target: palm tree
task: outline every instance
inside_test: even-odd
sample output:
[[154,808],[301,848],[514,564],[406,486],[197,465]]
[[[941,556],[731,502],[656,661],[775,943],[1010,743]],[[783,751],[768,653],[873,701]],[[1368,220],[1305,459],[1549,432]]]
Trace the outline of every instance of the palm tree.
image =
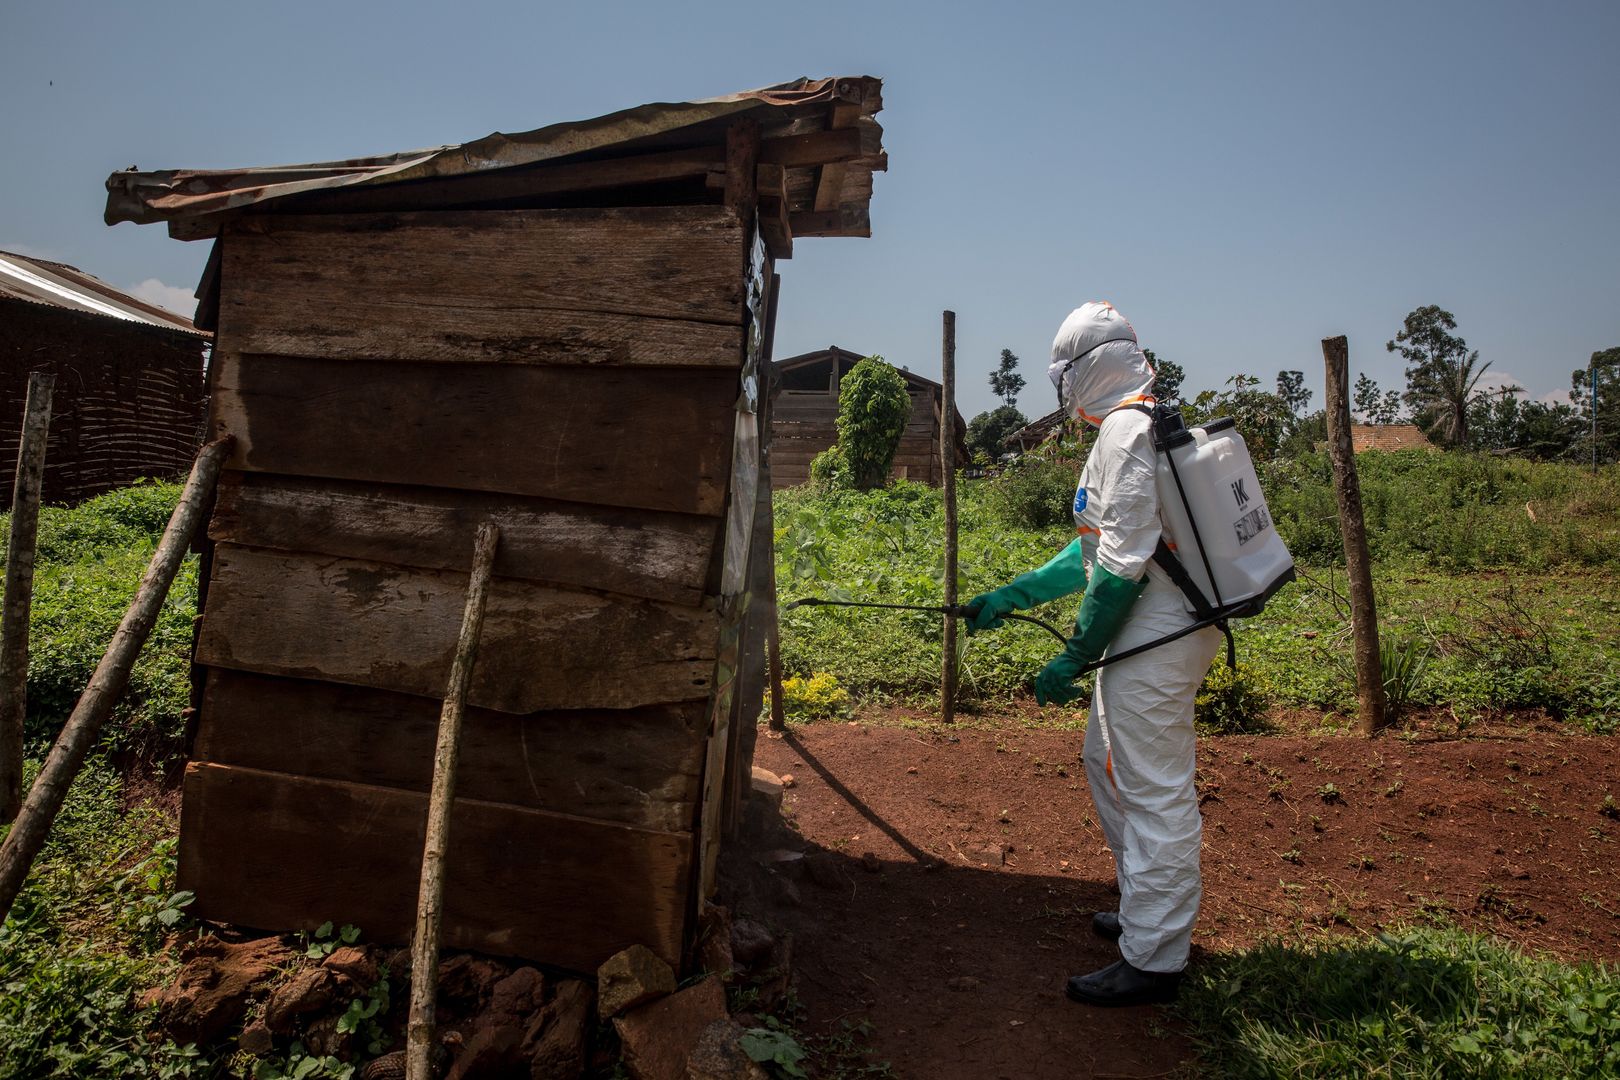
[[1404,396],[1416,422],[1433,438],[1437,436],[1454,447],[1466,443],[1468,436],[1468,407],[1477,395],[1477,383],[1491,364],[1479,365],[1478,350],[1469,351],[1464,340],[1449,332],[1457,328],[1453,315],[1433,304],[1413,310],[1406,316],[1403,329],[1385,346],[1390,352],[1398,352],[1410,362],[1406,372],[1408,388]]

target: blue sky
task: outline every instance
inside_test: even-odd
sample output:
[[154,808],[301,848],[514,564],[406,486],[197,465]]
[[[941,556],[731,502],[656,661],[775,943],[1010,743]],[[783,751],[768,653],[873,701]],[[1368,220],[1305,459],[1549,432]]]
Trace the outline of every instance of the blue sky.
[[1349,334],[1353,368],[1398,387],[1402,363],[1382,348],[1414,306],[1440,303],[1484,361],[1538,397],[1563,388],[1593,350],[1620,344],[1620,94],[1614,79],[1620,4],[998,3],[759,5],[592,4],[150,3],[139,7],[66,1],[8,4],[0,18],[0,80],[7,104],[0,172],[0,248],[59,259],[147,296],[187,297],[198,279],[207,246],[171,241],[162,226],[102,225],[105,176],[119,168],[228,167],[313,161],[436,145],[600,114],[645,102],[710,96],[805,75],[872,74],[886,79],[884,123],[892,169],[876,179],[872,239],[802,240],[784,271],[777,356],[835,344],[937,374],[941,308],[957,311],[960,406],[968,416],[994,404],[984,379],[1004,346],[1021,355],[1029,385],[1018,404],[1033,416],[1053,406],[1043,367],[1061,318],[1086,298],[1109,298],[1134,321],[1143,343],[1187,368],[1189,389],[1218,386],[1234,373],[1303,369],[1320,405],[1322,336]]

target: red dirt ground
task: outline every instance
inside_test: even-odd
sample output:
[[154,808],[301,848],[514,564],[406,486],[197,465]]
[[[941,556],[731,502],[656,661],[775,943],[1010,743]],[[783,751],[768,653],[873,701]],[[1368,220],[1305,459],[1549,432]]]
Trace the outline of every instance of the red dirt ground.
[[[870,1019],[873,1049],[903,1078],[1166,1077],[1188,1062],[1192,1048],[1171,1017],[1159,1009],[1096,1010],[1068,1003],[1061,992],[1065,976],[1111,963],[1118,951],[1089,932],[1089,913],[1117,905],[1112,869],[1081,767],[1079,733],[1025,727],[1014,718],[952,733],[895,725],[908,716],[897,709],[877,724],[822,724],[759,740],[758,765],[794,777],[783,808],[810,853],[808,871],[770,916],[793,935],[798,992],[813,1025]],[[1437,917],[1566,958],[1620,959],[1620,821],[1603,811],[1606,792],[1620,800],[1620,739],[1524,730],[1471,739],[1284,735],[1202,739],[1198,783],[1205,818],[1204,899],[1193,951],[1239,949],[1266,934],[1371,932],[1384,925]]]

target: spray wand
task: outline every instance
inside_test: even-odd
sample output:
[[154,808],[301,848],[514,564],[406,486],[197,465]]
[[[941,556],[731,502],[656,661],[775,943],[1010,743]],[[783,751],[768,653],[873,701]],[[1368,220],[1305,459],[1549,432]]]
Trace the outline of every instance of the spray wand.
[[[1111,664],[1143,653],[1211,626],[1221,626],[1234,612],[1224,610],[1200,619],[1161,638],[1104,657],[1082,668],[1077,677]],[[971,614],[965,605],[943,606],[833,600],[811,597],[790,602],[782,606],[781,611],[789,611],[799,607],[830,606],[918,611],[947,615],[957,618],[967,618]],[[1052,625],[1035,617],[1008,612],[1002,618],[1028,623],[1044,629],[1064,645],[1068,644],[1069,638]]]

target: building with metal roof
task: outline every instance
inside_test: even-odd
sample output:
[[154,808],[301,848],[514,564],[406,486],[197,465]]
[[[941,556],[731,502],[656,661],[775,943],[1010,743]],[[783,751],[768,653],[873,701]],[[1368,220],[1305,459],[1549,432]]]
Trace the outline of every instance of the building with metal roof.
[[[204,355],[209,339],[187,319],[132,296],[70,265],[0,251],[0,459],[15,466],[29,372],[48,371],[56,375],[42,495],[47,502],[74,502],[148,477],[167,478],[187,470],[198,445],[205,408]],[[6,482],[1,497],[8,506],[13,485]]]

